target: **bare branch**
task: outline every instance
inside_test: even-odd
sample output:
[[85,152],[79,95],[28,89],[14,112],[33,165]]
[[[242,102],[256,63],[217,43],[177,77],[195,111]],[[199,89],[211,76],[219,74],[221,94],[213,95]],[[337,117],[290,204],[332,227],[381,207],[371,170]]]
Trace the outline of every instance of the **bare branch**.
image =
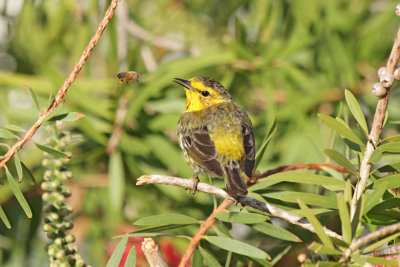
[[0,160],[0,168],[4,167],[7,162],[11,159],[18,150],[20,150],[25,143],[30,140],[35,133],[44,121],[47,116],[58,106],[65,96],[69,87],[73,83],[81,69],[91,54],[94,47],[97,43],[102,35],[108,23],[113,16],[116,7],[119,0],[113,0],[110,5],[98,27],[96,32],[92,37],[77,63],[75,65],[72,71],[67,78],[64,83],[61,87],[49,106],[46,111],[39,114],[39,117],[32,127],[16,142]]
[[[393,80],[395,70],[400,57],[400,28],[399,28],[391,53],[385,69],[380,70],[378,74],[380,77],[380,84],[374,85],[373,92],[379,99],[377,105],[371,130],[369,135],[369,139],[366,147],[360,167],[360,178],[355,190],[351,203],[351,219],[353,219],[359,199],[364,192],[368,182],[371,167],[370,160],[373,153],[376,149],[382,129],[385,117],[385,113],[387,108],[389,95]],[[382,90],[376,90],[376,88],[380,88]]]
[[166,262],[158,246],[152,238],[145,238],[142,244],[141,248],[146,257],[147,260],[150,266],[151,267],[167,267],[169,266]]
[[[238,202],[244,206],[249,206],[256,209],[267,212],[276,217],[280,218],[298,226],[308,230],[315,233],[315,229],[310,223],[301,221],[302,217],[299,216],[282,209],[274,206],[268,203],[265,203],[249,197],[245,196],[246,197],[239,197]],[[146,175],[139,177],[136,185],[149,184],[163,184],[177,186],[185,188],[193,189],[194,183],[189,179],[181,178],[169,176],[157,175]],[[197,184],[197,190],[203,192],[222,197],[229,200],[235,201],[226,191],[220,188],[208,184],[202,183]],[[324,227],[325,233],[331,237],[337,239],[342,240],[342,237],[336,233]]]
[[365,244],[369,243],[369,242],[378,240],[379,238],[387,235],[392,233],[400,231],[400,222],[395,224],[387,226],[386,226],[359,239],[351,244],[349,248],[344,252],[343,258],[346,259],[354,252],[359,248]]
[[212,226],[215,221],[215,216],[219,213],[223,212],[230,204],[234,203],[234,201],[226,199],[210,214],[210,215],[203,223],[197,232],[193,237],[191,240],[189,245],[178,266],[181,267],[185,267],[194,251],[201,239],[208,229]]

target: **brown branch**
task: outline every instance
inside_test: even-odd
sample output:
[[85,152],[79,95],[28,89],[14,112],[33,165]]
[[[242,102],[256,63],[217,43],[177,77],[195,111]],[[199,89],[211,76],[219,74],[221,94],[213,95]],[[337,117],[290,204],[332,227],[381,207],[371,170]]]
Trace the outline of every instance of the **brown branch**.
[[191,240],[189,245],[178,266],[181,267],[185,267],[201,239],[208,229],[214,224],[215,220],[215,216],[219,213],[223,212],[230,204],[234,203],[235,202],[229,199],[225,199],[210,215],[203,223],[197,232],[193,237]]
[[359,239],[352,243],[349,247],[345,252],[342,260],[348,258],[354,252],[359,248],[365,244],[369,243],[369,242],[378,240],[379,238],[387,235],[392,233],[400,231],[400,222],[395,224],[387,226],[386,226]]
[[393,83],[396,67],[400,57],[400,28],[399,28],[391,53],[385,69],[380,69],[378,74],[380,78],[380,83],[375,84],[371,92],[379,98],[377,105],[371,130],[368,138],[369,138],[360,167],[360,178],[356,186],[351,203],[351,220],[354,217],[358,202],[364,192],[368,182],[371,167],[370,160],[373,153],[376,149],[382,129],[385,117],[385,113],[387,108],[390,89]]
[[41,112],[37,120],[34,124],[8,151],[0,160],[0,168],[5,166],[5,165],[14,155],[18,150],[20,150],[25,143],[30,140],[35,133],[44,121],[47,116],[58,106],[63,99],[66,94],[68,89],[73,82],[90,55],[91,55],[93,49],[99,40],[110,20],[113,17],[114,11],[117,6],[117,3],[121,0],[113,0],[110,5],[98,27],[96,32],[92,37],[77,63],[75,65],[72,71],[67,78],[64,83],[59,90],[57,94],[53,99],[51,103],[45,112]]
[[258,174],[254,174],[252,178],[253,179],[259,179],[264,178],[277,173],[300,169],[304,169],[319,170],[323,168],[323,167],[327,167],[333,169],[342,173],[349,173],[349,171],[344,168],[344,167],[327,163],[296,163],[298,164],[287,165],[278,167]]
[[152,238],[145,238],[142,244],[141,248],[150,266],[151,267],[168,267],[168,265],[165,260],[158,246]]
[[[303,222],[302,217],[299,216],[282,209],[274,206],[268,203],[265,203],[249,197],[245,196],[246,197],[239,197],[238,202],[244,206],[249,206],[255,209],[270,213],[272,215],[315,233],[315,229],[311,224],[307,222]],[[193,189],[193,182],[189,179],[160,175],[144,175],[137,179],[136,185],[151,184],[161,184],[177,186],[185,188]],[[220,188],[208,184],[202,183],[197,184],[197,191],[199,191],[219,196],[232,201],[235,201],[226,191]],[[342,240],[342,237],[336,233],[324,227],[325,233],[329,236],[336,239]]]

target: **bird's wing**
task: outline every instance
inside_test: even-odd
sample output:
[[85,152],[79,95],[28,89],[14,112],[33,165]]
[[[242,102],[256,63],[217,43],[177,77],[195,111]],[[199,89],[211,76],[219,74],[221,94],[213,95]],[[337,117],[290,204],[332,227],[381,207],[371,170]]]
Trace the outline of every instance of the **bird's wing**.
[[203,127],[189,130],[182,133],[182,143],[186,150],[187,155],[195,161],[199,165],[203,168],[209,173],[219,177],[224,177],[224,170],[222,165],[217,159],[217,151],[214,143],[210,137],[207,127],[203,125]]
[[255,142],[254,133],[251,124],[242,124],[243,145],[244,147],[245,156],[244,165],[244,171],[246,175],[250,178],[252,177],[253,170],[255,165]]

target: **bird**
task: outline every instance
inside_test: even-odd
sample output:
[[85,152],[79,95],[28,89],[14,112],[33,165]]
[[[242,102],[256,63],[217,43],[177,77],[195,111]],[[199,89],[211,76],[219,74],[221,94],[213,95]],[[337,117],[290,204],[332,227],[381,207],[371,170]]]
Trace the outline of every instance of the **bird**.
[[178,122],[177,132],[179,143],[184,152],[185,159],[196,173],[190,178],[194,181],[193,194],[195,193],[199,182],[198,174],[207,174],[213,177],[225,178],[226,182],[226,190],[229,195],[236,199],[239,197],[247,195],[247,187],[242,175],[242,171],[251,178],[255,164],[255,142],[254,133],[251,121],[249,117],[240,105],[236,103],[229,92],[223,85],[211,78],[201,76],[197,76],[188,80],[177,78],[173,81],[185,88],[186,98],[186,106]]

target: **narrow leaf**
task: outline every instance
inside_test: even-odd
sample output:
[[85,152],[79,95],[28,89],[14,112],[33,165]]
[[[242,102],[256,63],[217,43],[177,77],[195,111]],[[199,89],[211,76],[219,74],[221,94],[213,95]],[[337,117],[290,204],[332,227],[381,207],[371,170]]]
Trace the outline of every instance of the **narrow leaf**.
[[328,126],[339,134],[342,138],[347,139],[354,143],[359,145],[363,148],[364,148],[364,144],[352,131],[347,124],[345,124],[336,119],[324,114],[318,114],[318,115]]
[[214,245],[228,251],[247,256],[265,259],[270,259],[270,257],[267,253],[260,249],[243,242],[233,239],[223,237],[215,236],[205,236],[204,238],[209,242]]
[[210,253],[210,252],[205,249],[201,247],[199,247],[199,250],[205,262],[207,263],[206,266],[221,267],[221,265],[215,257],[215,256]]
[[12,131],[19,132],[25,132],[25,129],[24,129],[19,126],[11,124],[7,125],[6,124],[5,128]]
[[109,163],[108,182],[109,180],[109,198],[111,206],[114,210],[121,210],[123,202],[124,197],[125,175],[121,152],[117,151],[110,156]]
[[27,168],[23,162],[21,162],[22,168],[25,174],[25,176],[24,176],[29,184],[31,185],[35,185],[36,183],[35,179],[33,175],[29,169]]
[[14,156],[14,160],[17,173],[18,177],[18,182],[20,183],[22,180],[23,176],[23,172],[20,159],[19,160],[18,152],[16,152]]
[[81,113],[75,112],[68,112],[70,113],[65,113],[54,116],[47,120],[50,121],[61,121],[61,120],[65,122],[69,122],[78,120],[86,116],[86,115]]
[[353,164],[344,156],[340,153],[335,150],[331,149],[325,149],[323,152],[330,158],[343,167],[347,170],[354,174],[354,175],[358,175],[358,173]]
[[337,202],[341,221],[343,240],[349,245],[352,239],[351,224],[350,219],[348,206],[346,201],[345,200],[343,193],[339,193],[337,196]]
[[343,253],[333,248],[330,248],[324,245],[317,242],[312,242],[308,247],[308,249],[315,252],[319,254],[334,255],[340,255]]
[[255,157],[255,164],[254,171],[256,171],[261,160],[269,143],[276,132],[277,130],[276,121],[276,117],[275,115],[269,129],[267,131],[262,143],[261,147],[259,148],[257,153]]
[[126,237],[125,235],[120,241],[111,256],[107,263],[106,267],[112,267],[119,266],[119,264],[123,255],[128,239],[127,235]]
[[267,217],[263,215],[254,213],[236,212],[224,212],[216,215],[216,218],[222,221],[227,222],[234,223],[253,224],[263,222],[265,221]]
[[320,185],[324,187],[329,188],[331,186],[337,190],[343,190],[344,188],[345,182],[346,181],[337,179],[337,178],[319,175],[301,172],[295,171],[287,171],[289,172],[284,172],[275,174],[269,177],[271,178],[282,181],[289,182],[294,182],[307,184],[311,184]]
[[24,85],[26,86],[33,101],[35,106],[36,107],[39,112],[40,110],[40,109],[36,94],[35,94],[30,85],[29,85],[25,83]]
[[281,227],[276,226],[270,223],[263,222],[263,223],[256,224],[252,226],[252,228],[258,231],[267,235],[278,239],[285,240],[293,242],[301,242],[302,240],[298,237],[287,230]]
[[346,101],[348,105],[351,112],[358,123],[362,128],[365,132],[367,135],[368,133],[368,129],[366,121],[360,106],[353,94],[348,90],[346,88],[345,93],[345,95]]
[[270,177],[269,177],[262,179],[258,180],[258,183],[248,188],[248,191],[251,192],[259,190],[262,190],[267,188],[278,183],[281,183],[282,181],[277,180]]
[[200,251],[198,250],[200,249],[195,249],[193,254],[192,261],[192,267],[203,267],[203,258]]
[[367,253],[371,252],[385,244],[393,240],[399,236],[400,236],[400,232],[397,232],[374,243],[370,245],[362,250],[363,253]]
[[333,243],[325,232],[321,224],[318,219],[314,216],[309,208],[299,199],[298,202],[300,207],[303,211],[305,216],[312,225],[314,228],[316,233],[324,245],[325,246],[330,249],[334,249]]
[[355,254],[354,254],[350,256],[354,261],[356,263],[360,265],[361,266],[367,266],[366,262],[367,263],[384,266],[398,266],[398,262],[395,260],[391,260],[385,259],[381,257],[366,257]]
[[364,193],[365,199],[365,205],[363,210],[362,215],[364,215],[376,205],[380,202],[380,200],[382,197],[387,188],[387,184],[385,183],[383,183],[378,186],[373,188],[372,190],[368,190]]
[[174,224],[178,225],[183,224],[198,224],[199,222],[195,219],[189,216],[180,214],[163,214],[161,215],[156,215],[142,218],[138,220],[133,223],[135,225],[167,225]]
[[57,158],[69,158],[69,156],[63,152],[60,151],[52,148],[48,146],[42,145],[34,142],[35,145],[41,150],[56,157]]
[[27,202],[17,184],[9,171],[7,167],[5,169],[8,182],[12,191],[28,218],[32,218],[32,213],[30,208]]
[[400,174],[394,174],[396,175],[392,175],[381,178],[375,181],[373,185],[373,188],[377,188],[379,186],[383,184],[386,184],[386,189],[391,189],[400,187]]
[[279,262],[282,258],[283,257],[289,252],[292,247],[293,246],[287,246],[287,247],[276,255],[271,262],[271,265],[274,266]]
[[136,266],[136,247],[134,246],[132,246],[125,262],[125,267],[132,267]]
[[383,144],[378,147],[384,152],[393,153],[400,153],[400,142],[390,142]]
[[19,139],[19,136],[10,131],[6,129],[0,129],[0,138],[9,139]]
[[2,207],[0,205],[0,218],[8,229],[11,229],[11,225]]

